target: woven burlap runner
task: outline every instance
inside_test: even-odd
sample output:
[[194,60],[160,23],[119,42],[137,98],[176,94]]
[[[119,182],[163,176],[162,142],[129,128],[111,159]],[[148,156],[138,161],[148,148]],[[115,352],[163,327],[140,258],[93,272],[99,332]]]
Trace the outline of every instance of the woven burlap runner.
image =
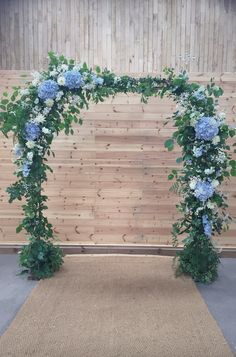
[[60,272],[50,279],[39,282],[9,328],[0,339],[0,357],[7,357],[11,356],[18,357],[34,356],[41,357],[156,357],[192,357],[224,357],[233,356],[217,324],[210,314],[196,287],[190,279],[184,278],[175,278],[171,266],[173,259],[166,257],[124,256],[75,256],[66,258],[65,264]]

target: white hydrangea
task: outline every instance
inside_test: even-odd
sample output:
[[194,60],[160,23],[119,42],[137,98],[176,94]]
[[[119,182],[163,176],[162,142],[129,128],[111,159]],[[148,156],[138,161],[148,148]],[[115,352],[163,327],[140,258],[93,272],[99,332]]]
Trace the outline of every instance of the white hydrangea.
[[35,146],[35,142],[33,141],[28,141],[27,140],[26,145],[29,149],[33,149]]
[[35,105],[36,103],[36,106],[39,102],[39,98],[36,98],[34,102]]
[[66,81],[65,82],[65,77],[63,76],[59,76],[57,80],[57,83],[60,85],[64,86]]
[[50,99],[46,99],[45,102],[46,106],[49,108],[51,108],[54,104],[54,100],[49,98]]
[[42,130],[43,133],[46,134],[50,134],[51,132],[51,130],[45,127],[43,127]]
[[219,135],[215,135],[217,136],[213,137],[212,142],[215,146],[216,145],[220,142],[220,136]]

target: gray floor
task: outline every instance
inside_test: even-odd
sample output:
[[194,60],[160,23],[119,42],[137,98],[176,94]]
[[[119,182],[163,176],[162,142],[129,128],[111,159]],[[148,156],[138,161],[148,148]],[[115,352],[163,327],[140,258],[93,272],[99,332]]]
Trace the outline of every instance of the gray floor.
[[230,258],[225,258],[221,259],[221,263],[219,267],[219,277],[217,281],[207,286],[206,285],[198,284],[198,287],[205,301],[208,306],[209,310],[217,322],[236,357],[236,259]]
[[[209,286],[198,284],[198,287],[210,311],[220,327],[233,352],[236,354],[236,259],[223,259],[219,269],[219,279],[214,283]],[[32,281],[28,281],[25,276],[17,276],[19,269],[17,261],[17,255],[0,255],[0,335],[4,332],[33,288],[37,283]]]
[[36,282],[27,280],[26,276],[19,276],[17,275],[20,271],[18,264],[18,256],[14,255],[2,254],[0,257],[0,335],[3,333],[15,316],[21,306],[24,302],[31,291],[36,284]]

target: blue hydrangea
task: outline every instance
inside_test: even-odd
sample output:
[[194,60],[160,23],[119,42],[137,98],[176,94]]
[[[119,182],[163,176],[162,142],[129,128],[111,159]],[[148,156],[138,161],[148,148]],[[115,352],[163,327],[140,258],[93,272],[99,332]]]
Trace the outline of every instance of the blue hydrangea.
[[30,163],[27,161],[26,161],[23,163],[22,170],[23,177],[27,177],[29,175],[30,171]]
[[37,123],[29,122],[27,122],[25,126],[25,139],[28,141],[32,141],[38,139],[41,133],[40,127],[39,127]]
[[38,89],[38,97],[43,100],[56,98],[56,96],[59,90],[59,87],[57,83],[53,80],[52,80],[48,79],[50,80],[45,80],[45,81],[41,83]]
[[71,70],[64,73],[65,82],[65,86],[66,86],[70,89],[80,88],[82,86],[83,82],[82,78],[81,73],[75,70]]
[[209,141],[211,140],[218,134],[219,130],[219,122],[213,117],[206,117],[204,116],[198,120],[195,126],[195,128],[196,138],[202,140]]
[[93,81],[95,85],[99,85],[102,86],[104,82],[104,79],[95,75],[92,75]]
[[204,229],[204,232],[207,237],[211,237],[212,233],[212,226],[210,221],[209,220],[207,215],[203,215],[202,217],[202,221]]
[[209,198],[213,196],[215,190],[211,183],[210,182],[202,181],[198,181],[194,190],[194,196],[201,201],[204,202]]

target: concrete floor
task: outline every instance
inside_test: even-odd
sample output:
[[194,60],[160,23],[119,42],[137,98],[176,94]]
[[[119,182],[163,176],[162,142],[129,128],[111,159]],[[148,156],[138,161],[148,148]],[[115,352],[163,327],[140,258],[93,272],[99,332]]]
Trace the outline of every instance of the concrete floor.
[[[219,269],[219,279],[214,283],[208,286],[200,284],[197,285],[210,311],[217,322],[236,357],[236,259],[229,259],[223,259]],[[9,255],[0,255],[0,335],[5,331],[26,299],[37,282],[29,281],[23,276],[16,276],[19,272],[18,259],[17,255]]]

